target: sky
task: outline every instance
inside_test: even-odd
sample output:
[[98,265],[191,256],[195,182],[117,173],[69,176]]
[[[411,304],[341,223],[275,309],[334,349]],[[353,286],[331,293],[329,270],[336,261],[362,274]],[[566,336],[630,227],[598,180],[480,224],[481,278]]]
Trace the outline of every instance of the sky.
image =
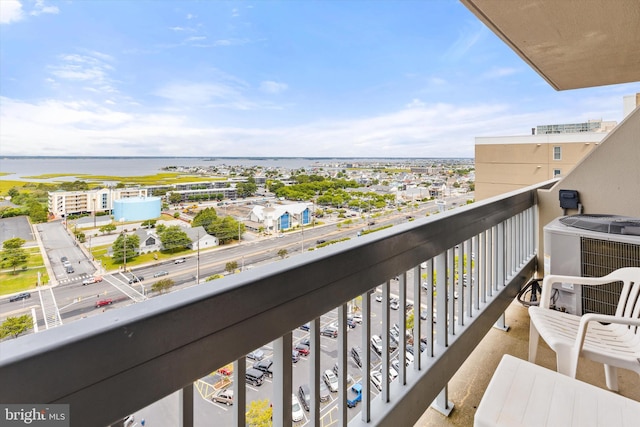
[[622,97],[640,91],[640,83],[556,92],[457,0],[294,0],[220,1],[68,0],[0,0],[0,154],[32,156],[381,157],[473,157],[475,136],[526,135],[537,125],[581,122],[591,119],[622,121]]

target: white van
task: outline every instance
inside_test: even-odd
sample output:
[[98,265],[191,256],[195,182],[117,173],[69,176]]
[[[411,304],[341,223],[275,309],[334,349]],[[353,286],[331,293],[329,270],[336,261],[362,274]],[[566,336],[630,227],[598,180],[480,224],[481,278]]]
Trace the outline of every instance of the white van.
[[302,421],[304,417],[304,413],[301,405],[296,395],[292,393],[292,420],[293,422],[297,422]]

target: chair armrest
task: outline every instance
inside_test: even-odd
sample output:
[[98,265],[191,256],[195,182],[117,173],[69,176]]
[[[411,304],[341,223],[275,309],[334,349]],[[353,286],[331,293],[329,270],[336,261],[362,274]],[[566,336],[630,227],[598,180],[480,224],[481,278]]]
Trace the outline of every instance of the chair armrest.
[[589,313],[582,316],[581,317],[575,344],[574,345],[574,357],[579,357],[579,354],[583,346],[589,322],[598,322],[619,324],[640,327],[640,319],[593,313]]

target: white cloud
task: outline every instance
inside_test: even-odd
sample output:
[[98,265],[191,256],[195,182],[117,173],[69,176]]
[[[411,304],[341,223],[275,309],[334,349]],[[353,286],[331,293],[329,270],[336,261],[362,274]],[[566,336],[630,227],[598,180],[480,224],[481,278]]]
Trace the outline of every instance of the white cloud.
[[426,105],[420,100],[418,99],[413,99],[410,103],[406,105],[406,108],[422,108]]
[[0,24],[8,24],[12,22],[17,22],[24,18],[24,14],[22,8],[22,4],[17,0],[0,0]]
[[449,48],[444,55],[446,59],[457,60],[463,57],[481,38],[487,31],[485,26],[478,21],[470,21],[468,26],[463,29],[458,38]]
[[59,10],[57,6],[46,5],[44,0],[36,0],[36,2],[34,8],[30,13],[30,15],[37,16],[43,14],[58,14]]
[[263,81],[260,85],[260,90],[266,93],[273,94],[277,94],[287,90],[288,86],[284,83],[281,83],[273,81]]
[[[107,155],[117,152],[121,155],[211,155],[230,156],[242,154],[277,156],[379,156],[383,157],[424,156],[472,157],[473,153],[474,135],[495,134],[497,129],[527,129],[542,118],[510,113],[510,106],[493,104],[466,106],[443,104],[428,105],[418,102],[412,103],[412,107],[373,117],[358,119],[338,119],[287,127],[254,127],[250,125],[234,127],[219,127],[199,123],[182,112],[150,113],[126,113],[111,102],[65,102],[50,100],[32,103],[1,97],[0,137],[5,155],[25,155],[42,153],[42,145],[57,147],[59,155],[76,155],[80,154]],[[215,85],[191,85],[167,86],[164,94],[176,98],[190,98],[204,91],[206,95],[197,101],[208,102],[209,98],[227,94],[225,89]],[[135,111],[145,110],[139,107]]]
[[500,78],[514,74],[518,72],[518,70],[514,68],[507,67],[503,67],[499,68],[495,67],[490,70],[486,72],[483,74],[483,78],[490,79]]
[[236,99],[239,98],[239,94],[235,88],[229,85],[214,83],[171,83],[155,91],[154,95],[167,99],[179,105],[205,105],[215,101]]
[[204,36],[194,36],[190,37],[185,40],[186,42],[195,41],[206,40],[206,37]]
[[59,80],[63,80],[69,83],[78,82],[82,82],[86,85],[85,90],[90,90],[96,92],[114,92],[113,82],[109,74],[115,69],[108,63],[114,60],[110,55],[95,51],[87,51],[87,54],[64,54],[58,56],[59,62],[58,64],[48,66],[49,72]]
[[186,15],[186,19],[189,20],[190,20],[196,17],[195,15],[189,13],[189,14]]

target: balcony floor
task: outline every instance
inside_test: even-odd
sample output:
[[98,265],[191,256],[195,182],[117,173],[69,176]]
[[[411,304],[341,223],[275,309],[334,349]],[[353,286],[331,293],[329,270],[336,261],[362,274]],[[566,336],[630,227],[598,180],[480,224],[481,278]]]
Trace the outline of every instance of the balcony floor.
[[[528,355],[529,318],[527,309],[516,301],[506,310],[506,324],[511,327],[507,333],[493,328],[483,340],[449,383],[449,400],[455,404],[449,417],[445,417],[430,407],[417,422],[416,427],[472,426],[476,409],[495,370],[503,355],[508,354],[526,360]],[[601,364],[581,358],[578,367],[577,378],[594,385],[606,389],[604,370]],[[640,377],[634,372],[618,369],[620,394],[640,402]],[[555,370],[555,355],[541,338],[536,364]]]

